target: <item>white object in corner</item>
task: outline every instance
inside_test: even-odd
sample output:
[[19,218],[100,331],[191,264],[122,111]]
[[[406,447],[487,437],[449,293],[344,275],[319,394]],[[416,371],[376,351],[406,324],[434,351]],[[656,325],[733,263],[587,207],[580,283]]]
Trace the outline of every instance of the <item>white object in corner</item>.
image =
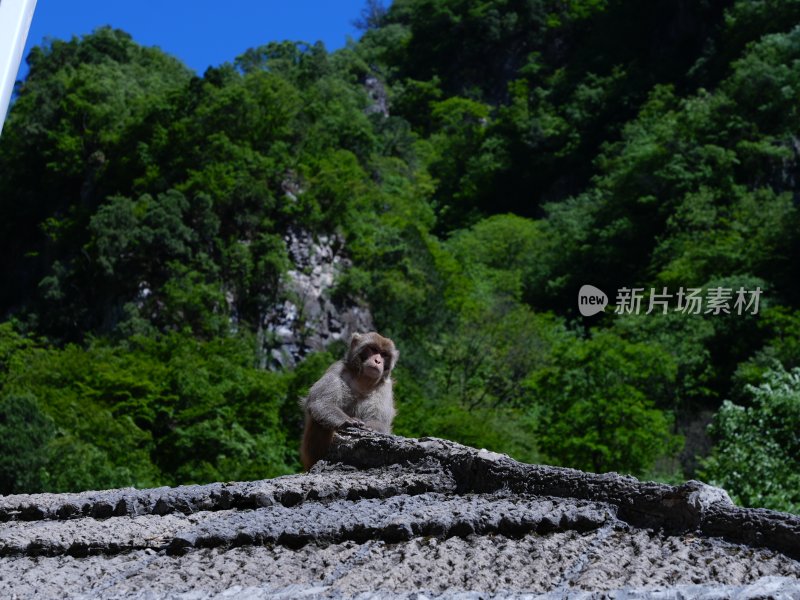
[[0,133],[4,122],[21,60],[23,51],[37,0],[0,0]]

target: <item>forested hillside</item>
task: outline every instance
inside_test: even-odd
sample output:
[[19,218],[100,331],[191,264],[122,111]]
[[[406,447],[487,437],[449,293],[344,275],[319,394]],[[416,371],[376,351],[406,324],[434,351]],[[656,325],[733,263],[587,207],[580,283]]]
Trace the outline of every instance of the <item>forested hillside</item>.
[[[394,339],[402,354],[396,373],[397,434],[439,436],[531,461],[670,480],[694,477],[724,486],[742,504],[800,512],[800,23],[799,0],[570,0],[395,0],[387,10],[374,0],[366,5],[363,38],[334,53],[317,43],[269,41],[198,77],[173,58],[112,28],[33,49],[0,140],[0,493],[160,485],[268,477],[299,470],[300,397],[343,348],[339,341],[290,368],[265,360],[280,343],[264,326],[264,316],[287,299],[287,274],[296,268],[286,243],[292,233],[334,241],[344,264],[332,290],[337,301],[369,308],[377,330]],[[692,289],[705,298],[729,290],[727,310],[681,311],[677,292]],[[594,317],[578,312],[578,290],[586,283],[606,291],[611,305]],[[643,289],[642,311],[623,310],[619,289]],[[760,291],[758,307],[736,310],[736,290]],[[646,310],[657,293],[671,297],[668,309]]]

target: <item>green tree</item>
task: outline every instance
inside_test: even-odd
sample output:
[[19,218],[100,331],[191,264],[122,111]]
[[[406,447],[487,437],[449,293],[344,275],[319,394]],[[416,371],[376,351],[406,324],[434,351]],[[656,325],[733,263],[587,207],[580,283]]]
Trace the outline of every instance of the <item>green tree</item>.
[[7,394],[0,402],[0,493],[7,494],[44,491],[43,473],[47,460],[47,455],[43,450],[53,439],[55,432],[55,425],[49,417],[41,412],[35,399],[31,395],[15,394]]
[[270,477],[290,472],[296,464],[296,415],[286,407],[296,408],[296,398],[288,396],[291,376],[256,369],[257,354],[251,337],[219,337],[204,343],[182,332],[159,337],[133,337],[117,345],[97,338],[85,348],[72,345],[59,349],[44,344],[24,343],[24,338],[6,326],[0,328],[0,351],[5,368],[0,377],[0,416],[5,460],[0,464],[5,488],[12,485],[16,491],[72,491],[127,486],[147,487],[156,485]]
[[736,404],[726,399],[715,416],[710,429],[715,445],[711,454],[703,463],[703,476],[709,481],[726,489],[737,503],[750,507],[764,507],[796,513],[800,512],[800,414],[800,368],[786,371],[778,364],[766,373],[758,386],[747,385],[744,404]]
[[659,347],[646,344],[629,343],[608,332],[599,332],[587,340],[577,340],[559,345],[552,354],[552,365],[536,370],[526,381],[528,392],[541,409],[536,430],[539,447],[557,464],[597,472],[613,470],[638,475],[646,473],[660,456],[668,456],[680,450],[680,439],[672,433],[670,415],[656,408],[655,398],[668,398],[673,392],[675,366],[671,357]]
[[[154,111],[161,110],[165,99],[188,83],[192,74],[186,67],[157,49],[140,47],[124,32],[102,27],[90,35],[64,42],[57,40],[33,49],[28,58],[30,71],[17,96],[5,127],[0,147],[0,253],[21,257],[12,268],[3,270],[0,286],[0,303],[3,311],[36,304],[37,288],[42,278],[58,271],[70,272],[81,253],[87,223],[98,204],[109,195],[123,193],[129,189],[129,176],[135,172],[127,158],[137,154],[136,142],[132,143],[128,134]],[[50,333],[65,334],[62,322]],[[38,316],[47,317],[48,312],[40,308]]]

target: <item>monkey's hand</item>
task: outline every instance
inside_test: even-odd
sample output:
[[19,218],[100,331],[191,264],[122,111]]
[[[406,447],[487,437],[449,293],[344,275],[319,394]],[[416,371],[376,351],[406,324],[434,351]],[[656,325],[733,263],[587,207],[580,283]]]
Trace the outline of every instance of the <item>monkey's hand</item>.
[[367,425],[362,421],[358,419],[352,417],[348,417],[344,422],[341,427],[344,428],[349,428],[368,429]]

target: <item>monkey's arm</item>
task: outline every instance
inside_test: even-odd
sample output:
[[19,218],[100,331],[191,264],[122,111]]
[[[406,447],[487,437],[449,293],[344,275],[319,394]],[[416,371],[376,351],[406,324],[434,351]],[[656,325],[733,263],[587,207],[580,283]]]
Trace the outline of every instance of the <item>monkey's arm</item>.
[[357,425],[361,422],[346,414],[342,408],[346,391],[344,383],[338,375],[329,371],[311,388],[305,406],[311,418],[318,424],[327,429],[335,430],[347,424]]

